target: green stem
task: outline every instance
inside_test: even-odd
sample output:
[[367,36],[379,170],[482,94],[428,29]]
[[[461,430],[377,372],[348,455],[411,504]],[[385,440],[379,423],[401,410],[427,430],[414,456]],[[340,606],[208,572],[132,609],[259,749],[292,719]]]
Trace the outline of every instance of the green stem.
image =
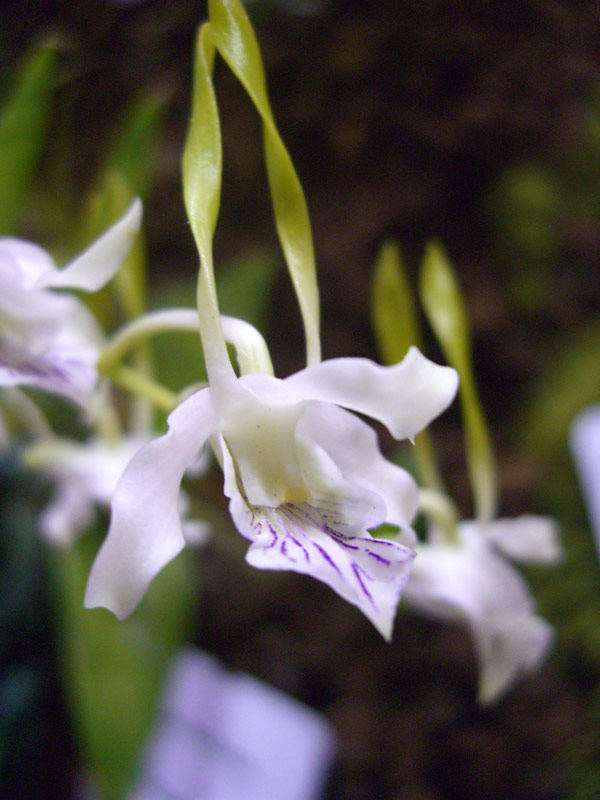
[[430,533],[428,537],[428,543],[435,544],[439,534],[441,531],[443,544],[457,545],[457,532],[459,517],[456,507],[447,495],[430,489],[420,489],[419,494],[419,510],[431,521]]
[[98,370],[109,373],[135,345],[157,334],[177,330],[199,332],[198,312],[194,309],[181,309],[177,308],[148,313],[124,325],[102,351],[98,364]]
[[169,413],[177,406],[179,399],[177,395],[151,379],[131,368],[124,365],[120,365],[112,369],[108,374],[113,381],[132,393],[145,397],[149,400],[158,408]]
[[432,439],[426,430],[415,436],[415,455],[416,465],[420,479],[420,483],[426,487],[439,493],[444,493],[444,485],[438,465]]

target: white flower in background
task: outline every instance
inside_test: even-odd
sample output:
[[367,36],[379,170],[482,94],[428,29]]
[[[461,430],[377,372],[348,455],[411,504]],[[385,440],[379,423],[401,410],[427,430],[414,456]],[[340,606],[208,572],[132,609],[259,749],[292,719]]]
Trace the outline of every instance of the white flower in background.
[[[457,391],[457,375],[453,369],[434,364],[413,347],[402,362],[392,367],[381,367],[366,359],[348,358],[320,362],[281,381],[263,371],[235,377],[224,346],[212,351],[205,345],[211,385],[183,401],[169,417],[169,432],[140,449],[125,471],[113,498],[110,530],[91,570],[86,596],[86,607],[105,606],[122,619],[135,608],[153,578],[184,546],[178,503],[179,487],[184,471],[209,439],[225,474],[225,493],[230,499],[230,513],[239,532],[251,542],[246,558],[254,566],[266,569],[283,569],[312,575],[332,587],[340,596],[359,607],[385,637],[390,638],[396,607],[413,559],[414,534],[409,526],[417,507],[418,490],[409,474],[382,458],[373,429],[346,408],[383,422],[396,439],[411,438],[448,406]],[[404,531],[399,542],[374,539],[368,531],[385,522],[393,523]],[[249,325],[229,319],[245,328],[238,340],[247,347]]]
[[136,199],[127,213],[66,268],[58,270],[48,253],[34,244],[14,238],[0,238],[0,386],[28,385],[46,391],[63,395],[79,403],[85,402],[95,387],[97,356],[102,343],[102,334],[93,316],[77,297],[54,290],[59,289],[73,289],[91,292],[99,289],[115,274],[126,257],[140,226],[142,204]]
[[[55,485],[54,496],[41,514],[38,522],[40,533],[54,545],[69,547],[76,538],[93,524],[97,508],[107,510],[119,480],[126,466],[137,451],[149,441],[149,436],[123,436],[117,443],[111,445],[96,437],[82,443],[71,440],[52,438],[37,442],[24,450],[22,457],[24,465],[45,473]],[[207,537],[208,525],[200,520],[184,520],[183,531],[187,541],[193,544],[201,543]],[[179,505],[182,516],[186,516],[189,509],[189,500],[182,490],[179,499]]]
[[459,523],[455,545],[438,541],[417,545],[417,556],[403,596],[410,605],[426,614],[446,620],[460,620],[468,625],[472,634],[480,671],[478,699],[482,703],[494,702],[521,675],[534,669],[544,659],[553,637],[553,628],[535,613],[534,603],[524,579],[503,555],[527,563],[552,564],[562,556],[554,520],[537,516],[523,516],[513,519],[498,519],[488,523],[469,521]]

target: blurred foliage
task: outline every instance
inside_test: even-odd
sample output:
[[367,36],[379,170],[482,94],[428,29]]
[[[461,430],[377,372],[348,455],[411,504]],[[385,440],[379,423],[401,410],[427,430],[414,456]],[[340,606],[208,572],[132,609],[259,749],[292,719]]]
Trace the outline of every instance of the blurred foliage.
[[477,519],[489,522],[497,512],[496,466],[491,437],[483,410],[474,372],[469,318],[462,291],[457,277],[443,248],[433,241],[426,246],[420,280],[420,293],[422,305],[448,364],[456,369],[460,378],[458,389],[462,412],[465,454]]
[[55,41],[48,40],[33,44],[20,63],[10,97],[2,99],[2,110],[0,114],[0,157],[2,165],[2,184],[0,190],[0,236],[13,232],[22,205],[26,202],[44,144],[49,120],[51,95],[56,82],[57,49]]
[[569,429],[577,413],[600,400],[600,290],[597,267],[600,250],[600,92],[588,110],[582,135],[563,160],[539,158],[513,166],[500,175],[488,196],[487,209],[494,226],[499,253],[507,272],[509,289],[523,313],[560,321],[579,311],[581,318],[564,333],[556,326],[547,331],[551,356],[549,368],[529,388],[515,427],[516,438],[524,458],[540,465],[544,478],[536,491],[545,511],[560,519],[566,556],[553,575],[531,572],[543,613],[548,615],[557,628],[557,644],[554,658],[574,687],[585,697],[586,712],[580,736],[574,738],[564,756],[572,771],[569,800],[580,800],[600,795],[600,747],[597,728],[600,715],[600,584],[598,555],[582,503],[581,493],[568,450]]
[[190,634],[190,626],[194,611],[194,578],[188,551],[184,551],[157,576],[139,609],[127,620],[120,621],[104,609],[83,609],[83,597],[88,575],[101,541],[100,531],[84,537],[68,550],[52,550],[49,554],[54,580],[53,585],[54,605],[57,610],[61,663],[85,767],[104,800],[120,800],[135,778],[139,756],[154,720],[163,680],[172,656]]
[[16,463],[4,457],[0,462],[0,559],[0,680],[0,797],[28,800],[53,797],[53,784],[67,785],[72,770],[69,735],[62,694],[55,672],[54,622],[47,594],[47,572],[41,544],[36,529],[36,490],[18,474]]

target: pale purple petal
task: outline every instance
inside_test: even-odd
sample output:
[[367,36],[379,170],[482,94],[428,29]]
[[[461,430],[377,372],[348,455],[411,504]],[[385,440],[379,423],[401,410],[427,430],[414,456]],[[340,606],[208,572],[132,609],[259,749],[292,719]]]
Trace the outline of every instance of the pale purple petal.
[[44,391],[62,395],[80,404],[84,404],[94,390],[97,377],[95,365],[97,357],[97,350],[88,348],[50,348],[38,355],[23,347],[7,340],[0,343],[0,385],[6,386],[27,385]]
[[411,347],[403,361],[393,366],[384,367],[366,359],[352,358],[333,359],[316,364],[290,376],[284,381],[288,388],[297,392],[305,399],[332,403],[366,415],[383,423],[396,439],[412,438],[448,407],[454,398],[458,384],[458,376],[454,369],[437,365],[426,358],[415,348]]
[[61,547],[68,547],[73,543],[80,532],[90,527],[94,518],[94,509],[88,497],[80,491],[78,485],[66,484],[59,487],[49,504],[42,512],[39,518],[38,525],[41,534],[54,545]]
[[[347,535],[346,519],[348,511],[344,504],[347,498],[337,508],[330,499],[325,502],[315,499],[299,504],[285,503],[276,508],[250,506],[239,492],[230,456],[224,448],[224,465],[226,477],[226,493],[231,498],[230,513],[240,533],[253,542],[245,558],[251,565],[263,569],[282,569],[310,575],[327,584],[344,599],[358,607],[386,639],[390,639],[397,605],[409,571],[414,554],[409,548],[393,542],[373,539],[365,529],[360,536]],[[357,504],[362,502],[358,493]]]
[[92,292],[98,290],[108,282],[118,270],[129,252],[141,225],[142,207],[141,201],[136,198],[124,216],[101,236],[85,251],[63,270],[50,270],[39,276],[35,284],[36,288],[73,288]]
[[104,606],[121,618],[131,613],[139,603],[153,577],[181,550],[185,543],[180,514],[180,486],[185,469],[197,458],[199,452],[214,429],[215,415],[209,390],[205,389],[189,397],[169,416],[169,432],[139,450],[127,467],[117,487],[112,503],[112,514],[109,532],[92,567],[85,598],[86,607]]
[[418,488],[411,476],[404,470],[385,459],[380,452],[376,434],[370,426],[353,414],[337,406],[312,401],[308,407],[298,426],[298,433],[314,440],[326,451],[339,468],[344,478],[381,496],[386,504],[386,515],[384,521],[399,526],[404,532],[403,544],[414,545],[416,538],[410,524],[417,510]]

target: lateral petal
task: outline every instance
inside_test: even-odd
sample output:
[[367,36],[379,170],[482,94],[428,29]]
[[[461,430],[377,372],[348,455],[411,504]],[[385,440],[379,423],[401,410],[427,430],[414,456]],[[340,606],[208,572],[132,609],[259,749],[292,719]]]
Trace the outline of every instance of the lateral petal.
[[142,209],[141,201],[137,197],[124,216],[103,234],[68,266],[61,270],[50,270],[39,275],[34,288],[68,288],[94,292],[106,284],[118,270],[126,257],[138,232],[141,223]]
[[307,405],[307,409],[298,426],[298,433],[317,441],[337,465],[345,479],[374,492],[384,499],[386,510],[385,521],[399,526],[404,532],[403,543],[413,547],[416,538],[410,524],[417,510],[418,498],[418,487],[409,473],[384,458],[379,449],[376,433],[370,426],[355,415],[337,406],[313,401]]
[[177,407],[168,418],[169,429],[166,434],[152,441],[137,452],[123,473],[113,497],[111,522],[108,534],[92,566],[85,598],[86,607],[104,606],[123,619],[135,609],[155,575],[180,552],[185,543],[180,514],[180,486],[185,470],[194,460],[214,429],[215,415],[209,390],[205,389],[194,394]]
[[455,369],[437,365],[423,356],[416,347],[411,347],[402,362],[393,366],[385,367],[366,359],[356,358],[343,358],[328,360],[307,368],[286,378],[284,382],[289,388],[297,391],[303,398],[335,404],[366,415],[383,423],[396,439],[412,438],[452,403],[458,386],[458,377]]

